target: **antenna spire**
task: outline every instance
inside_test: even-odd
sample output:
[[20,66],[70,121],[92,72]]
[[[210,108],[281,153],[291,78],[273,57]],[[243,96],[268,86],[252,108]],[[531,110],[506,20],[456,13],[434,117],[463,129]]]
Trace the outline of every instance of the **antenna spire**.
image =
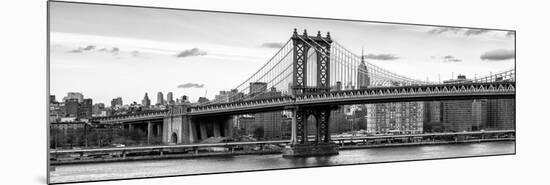
[[364,48],[362,47],[361,59],[361,63],[364,64]]

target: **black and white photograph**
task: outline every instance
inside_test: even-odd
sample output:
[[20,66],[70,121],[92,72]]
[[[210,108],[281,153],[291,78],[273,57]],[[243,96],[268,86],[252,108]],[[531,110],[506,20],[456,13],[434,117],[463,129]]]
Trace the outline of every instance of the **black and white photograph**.
[[48,5],[48,167],[49,183],[65,183],[271,170],[472,157],[516,154],[516,30],[494,28],[460,27],[336,19],[165,8],[50,1]]

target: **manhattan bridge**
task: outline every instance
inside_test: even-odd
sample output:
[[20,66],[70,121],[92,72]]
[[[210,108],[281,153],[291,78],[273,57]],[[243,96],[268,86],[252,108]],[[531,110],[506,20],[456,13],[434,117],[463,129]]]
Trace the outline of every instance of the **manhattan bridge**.
[[[330,112],[341,106],[359,104],[421,101],[492,99],[515,99],[515,69],[473,79],[453,82],[439,83],[417,80],[377,66],[364,60],[363,55],[357,55],[332,38],[330,34],[322,35],[320,31],[313,35],[309,35],[306,30],[301,34],[295,29],[290,38],[261,68],[228,92],[224,97],[208,102],[189,105],[178,105],[162,111],[93,118],[93,121],[102,124],[121,124],[130,127],[145,124],[148,137],[155,136],[162,137],[162,141],[166,143],[186,144],[195,143],[205,139],[210,135],[217,136],[231,136],[231,126],[234,116],[239,115],[278,111],[289,111],[292,118],[290,147],[283,151],[283,156],[298,156],[338,154],[338,147],[331,139],[329,129],[335,123],[329,123]],[[307,125],[309,117],[314,117],[315,133],[308,133]],[[308,139],[313,134],[314,140]],[[257,83],[264,84],[258,87]],[[269,86],[270,90],[264,88]]]

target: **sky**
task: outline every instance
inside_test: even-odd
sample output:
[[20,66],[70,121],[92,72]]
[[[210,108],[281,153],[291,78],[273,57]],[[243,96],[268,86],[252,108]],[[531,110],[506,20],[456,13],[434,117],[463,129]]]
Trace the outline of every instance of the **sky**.
[[173,92],[175,98],[187,95],[191,101],[196,101],[201,95],[211,99],[221,90],[228,90],[234,88],[267,62],[290,37],[294,28],[301,30],[307,29],[309,33],[322,32],[330,32],[331,38],[355,53],[360,55],[363,49],[367,61],[396,73],[412,78],[437,82],[449,79],[459,74],[463,74],[470,78],[482,76],[514,68],[515,60],[515,32],[509,31],[427,26],[286,17],[220,13],[197,11],[111,6],[55,2],[50,2],[50,93],[60,99],[70,92],[82,92],[86,98],[92,98],[95,103],[104,103],[110,106],[110,100],[117,97],[122,97],[125,105],[134,102],[140,103],[146,92],[153,103],[156,103],[157,92]]

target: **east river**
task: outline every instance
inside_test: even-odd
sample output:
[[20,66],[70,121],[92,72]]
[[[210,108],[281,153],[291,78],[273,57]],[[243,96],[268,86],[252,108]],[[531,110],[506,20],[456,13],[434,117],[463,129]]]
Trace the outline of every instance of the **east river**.
[[319,166],[365,163],[370,163],[427,159],[461,157],[488,155],[508,154],[515,153],[515,141],[501,141],[499,142],[492,142],[444,145],[432,145],[359,149],[349,150],[341,150],[339,155],[332,156],[293,158],[283,158],[280,154],[258,155],[243,155],[233,156],[178,159],[134,161],[127,162],[98,163],[63,165],[55,166],[55,170],[50,171],[50,177],[51,183],[71,182],[145,177],[158,176],[167,176],[222,172],[255,170],[289,168]]

